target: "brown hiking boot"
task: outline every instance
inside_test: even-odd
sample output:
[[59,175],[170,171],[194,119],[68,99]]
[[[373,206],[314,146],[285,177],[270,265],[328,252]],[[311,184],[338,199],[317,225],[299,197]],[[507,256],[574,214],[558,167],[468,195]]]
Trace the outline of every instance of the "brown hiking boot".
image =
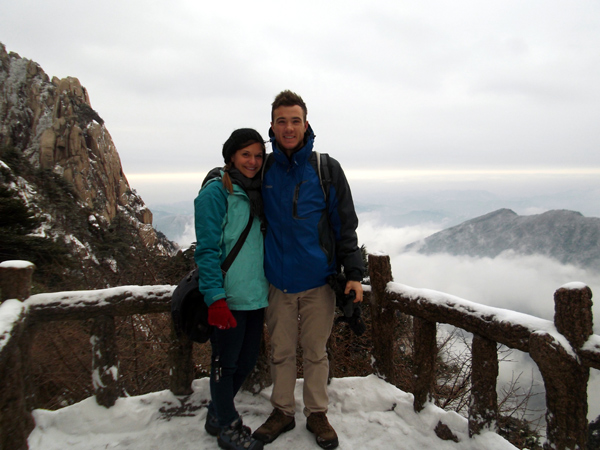
[[280,434],[292,430],[295,426],[295,418],[292,416],[287,416],[280,409],[275,408],[270,415],[266,422],[262,425],[253,433],[252,437],[265,443],[266,444],[273,442]]
[[310,414],[307,420],[306,428],[316,436],[316,441],[319,446],[324,449],[333,449],[337,448],[339,444],[338,437],[335,431],[328,421],[326,414],[327,413],[321,412]]

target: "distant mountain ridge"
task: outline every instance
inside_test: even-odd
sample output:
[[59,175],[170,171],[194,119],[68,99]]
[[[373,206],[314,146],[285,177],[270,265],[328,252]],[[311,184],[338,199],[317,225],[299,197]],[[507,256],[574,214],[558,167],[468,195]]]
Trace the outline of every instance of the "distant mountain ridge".
[[584,217],[581,213],[567,210],[553,210],[537,215],[520,216],[510,209],[500,209],[490,213],[467,221],[434,234],[421,241],[412,243],[405,247],[405,251],[416,251],[424,254],[447,253],[453,255],[463,255],[494,258],[504,252],[511,251],[524,255],[541,255],[555,259],[564,264],[570,264],[600,272],[600,218]]

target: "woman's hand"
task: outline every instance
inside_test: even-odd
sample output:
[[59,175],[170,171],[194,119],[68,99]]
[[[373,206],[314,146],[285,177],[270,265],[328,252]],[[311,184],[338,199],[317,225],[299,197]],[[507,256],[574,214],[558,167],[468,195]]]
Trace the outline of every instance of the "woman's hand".
[[209,325],[213,325],[222,330],[236,327],[237,323],[230,310],[224,298],[215,302],[209,306],[208,311],[208,321]]

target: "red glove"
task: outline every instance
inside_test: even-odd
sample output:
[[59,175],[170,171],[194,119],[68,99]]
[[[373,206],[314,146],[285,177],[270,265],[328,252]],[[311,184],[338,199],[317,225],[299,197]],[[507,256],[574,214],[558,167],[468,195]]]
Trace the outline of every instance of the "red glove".
[[224,329],[235,328],[237,325],[237,323],[224,299],[220,299],[215,302],[209,306],[208,311],[208,321],[209,325],[215,326],[219,329]]

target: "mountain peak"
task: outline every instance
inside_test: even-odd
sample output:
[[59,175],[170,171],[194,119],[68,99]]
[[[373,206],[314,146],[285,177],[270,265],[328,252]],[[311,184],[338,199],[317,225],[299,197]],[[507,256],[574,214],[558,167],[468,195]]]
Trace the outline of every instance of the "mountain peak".
[[538,215],[520,216],[510,209],[500,209],[441,231],[419,242],[412,243],[405,248],[406,251],[417,251],[425,254],[446,253],[454,255],[464,255],[478,257],[495,257],[506,251],[513,251],[519,254],[528,255],[536,254],[552,258],[566,264],[571,264],[600,271],[600,248],[598,244],[600,236],[600,219],[584,217],[580,212],[565,210],[551,210]]

